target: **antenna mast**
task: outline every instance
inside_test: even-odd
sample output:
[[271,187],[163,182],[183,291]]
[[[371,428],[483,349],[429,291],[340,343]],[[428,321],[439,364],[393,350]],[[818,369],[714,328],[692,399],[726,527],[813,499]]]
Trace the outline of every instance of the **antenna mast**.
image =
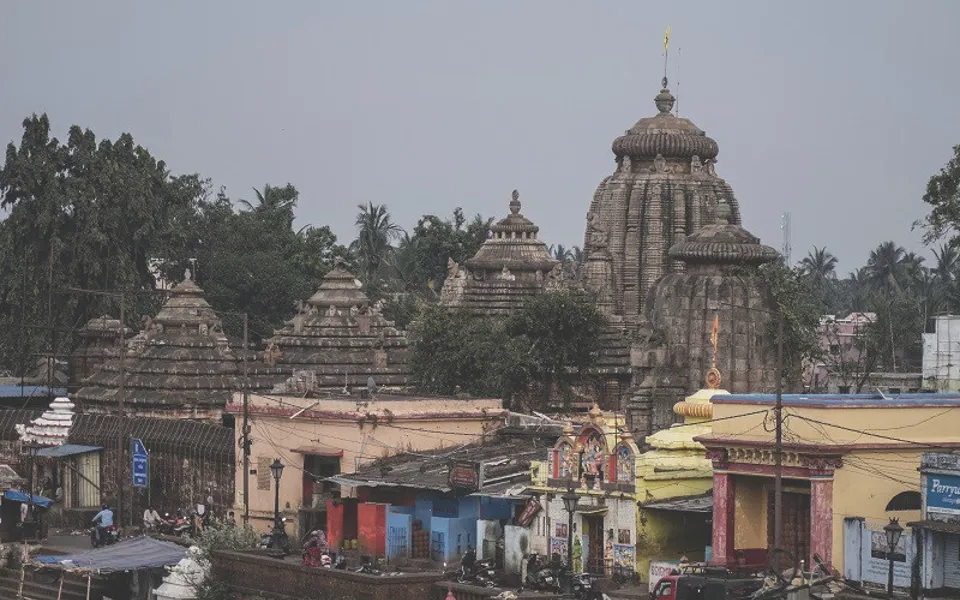
[[792,250],[791,235],[791,215],[788,211],[781,214],[781,223],[782,235],[783,235],[781,252],[784,260],[784,264],[788,267],[792,266],[791,254]]

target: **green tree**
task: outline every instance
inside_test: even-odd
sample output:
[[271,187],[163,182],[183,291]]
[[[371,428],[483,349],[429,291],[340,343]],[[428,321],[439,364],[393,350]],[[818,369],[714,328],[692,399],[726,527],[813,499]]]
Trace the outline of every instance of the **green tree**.
[[915,226],[920,226],[925,230],[924,241],[928,244],[948,236],[950,243],[956,243],[956,237],[960,224],[960,145],[955,145],[953,149],[953,156],[939,172],[931,177],[928,181],[923,201],[931,207],[930,212],[922,221],[915,222]]
[[799,389],[803,376],[803,365],[820,361],[821,351],[818,330],[825,307],[818,292],[798,270],[788,268],[781,261],[762,266],[759,275],[770,288],[776,314],[771,315],[767,337],[775,343],[777,342],[777,321],[782,314],[783,324],[783,368],[782,375],[786,389]]
[[588,297],[572,292],[550,292],[535,296],[526,301],[521,309],[511,314],[505,325],[505,331],[510,337],[519,342],[527,357],[529,378],[547,403],[551,401],[555,386],[566,391],[571,380],[582,378],[588,368],[595,364],[600,350],[601,336],[606,325],[605,319],[596,306]]
[[401,235],[403,229],[393,222],[386,205],[374,205],[371,201],[368,205],[358,204],[359,211],[354,222],[358,231],[358,237],[350,246],[356,255],[361,276],[365,285],[376,292],[381,286],[382,268],[388,261],[393,249],[391,243]]
[[[25,118],[20,144],[9,143],[0,173],[0,206],[10,212],[0,226],[0,325],[7,331],[18,331],[20,323],[45,323],[49,298],[56,330],[75,328],[100,311],[117,314],[116,301],[92,295],[62,292],[69,288],[150,291],[155,287],[150,260],[186,243],[190,232],[183,226],[193,220],[197,205],[205,197],[207,184],[196,175],[175,176],[126,132],[114,140],[97,140],[93,132],[72,126],[64,143],[51,136],[50,120],[44,115]],[[0,360],[7,369],[21,371],[30,363],[25,357],[48,346],[47,332],[30,328],[21,336],[8,336],[0,345]],[[128,324],[136,323],[138,312],[155,309],[156,301],[149,295],[129,295]],[[61,355],[69,351],[73,336],[59,335],[54,351]]]

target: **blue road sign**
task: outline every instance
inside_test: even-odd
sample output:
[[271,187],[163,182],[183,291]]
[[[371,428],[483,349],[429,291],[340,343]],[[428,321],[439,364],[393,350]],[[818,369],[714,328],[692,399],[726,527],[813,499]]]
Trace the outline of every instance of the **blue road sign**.
[[148,483],[148,454],[141,440],[139,439],[131,439],[131,446],[132,474],[132,484],[136,487],[147,487]]

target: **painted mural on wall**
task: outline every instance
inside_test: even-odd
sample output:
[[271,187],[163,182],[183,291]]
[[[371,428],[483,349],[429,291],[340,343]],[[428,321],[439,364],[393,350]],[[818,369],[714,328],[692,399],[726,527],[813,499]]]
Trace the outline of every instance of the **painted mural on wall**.
[[613,545],[613,565],[616,573],[634,572],[636,562],[635,555],[635,549],[632,545],[618,544]]
[[[863,580],[872,583],[885,586],[887,584],[889,565],[889,552],[885,532],[881,530],[865,530],[862,540],[861,559]],[[894,585],[898,587],[909,587],[911,579],[911,563],[913,559],[916,545],[911,534],[905,530],[892,554],[894,562]]]
[[550,539],[550,553],[551,557],[556,554],[563,558],[567,557],[567,538],[561,538],[555,537]]

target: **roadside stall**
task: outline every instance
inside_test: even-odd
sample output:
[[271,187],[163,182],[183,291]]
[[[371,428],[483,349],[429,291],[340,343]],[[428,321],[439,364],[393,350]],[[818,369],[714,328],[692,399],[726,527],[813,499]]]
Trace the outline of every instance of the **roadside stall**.
[[176,565],[187,556],[187,549],[177,544],[146,537],[138,537],[109,546],[69,555],[52,555],[38,556],[33,563],[36,568],[43,571],[59,570],[61,586],[66,572],[86,578],[88,599],[95,579],[101,580],[107,595],[114,600],[151,600],[155,589],[162,583],[162,579],[167,573],[165,568]]

